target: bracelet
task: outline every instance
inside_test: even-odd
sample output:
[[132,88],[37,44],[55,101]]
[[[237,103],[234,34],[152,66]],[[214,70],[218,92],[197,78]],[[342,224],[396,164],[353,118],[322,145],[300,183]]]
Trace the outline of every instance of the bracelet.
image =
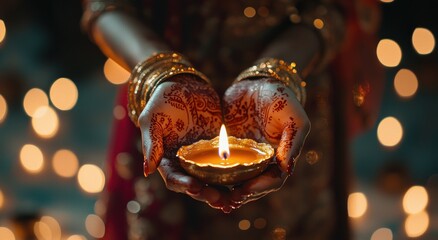
[[132,72],[128,81],[128,114],[137,127],[139,126],[138,119],[141,112],[144,108],[159,84],[164,82],[173,76],[181,74],[191,74],[197,76],[199,80],[210,85],[210,82],[206,76],[192,67],[192,66],[181,54],[171,52],[169,53],[160,53],[156,54],[142,62],[136,65]]
[[286,86],[291,89],[294,93],[299,102],[303,105],[305,104],[306,96],[305,86],[306,84],[297,73],[296,66],[295,62],[288,63],[282,60],[273,58],[266,58],[259,60],[256,64],[240,73],[234,82],[238,82],[244,80],[259,79],[260,77],[264,77],[273,78],[281,82]]

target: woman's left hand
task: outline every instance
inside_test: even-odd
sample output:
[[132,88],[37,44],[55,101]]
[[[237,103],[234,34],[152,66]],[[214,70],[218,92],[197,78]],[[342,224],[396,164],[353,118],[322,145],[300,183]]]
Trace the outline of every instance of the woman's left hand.
[[235,83],[225,92],[224,99],[224,117],[228,132],[235,137],[244,138],[250,138],[260,142],[266,142],[276,147],[276,165],[270,165],[266,171],[261,175],[234,187],[231,194],[234,209],[244,204],[258,199],[273,191],[279,190],[289,175],[292,174],[297,159],[307,136],[310,130],[310,122],[305,111],[293,92],[293,91],[277,80],[266,78],[255,80],[245,80]]

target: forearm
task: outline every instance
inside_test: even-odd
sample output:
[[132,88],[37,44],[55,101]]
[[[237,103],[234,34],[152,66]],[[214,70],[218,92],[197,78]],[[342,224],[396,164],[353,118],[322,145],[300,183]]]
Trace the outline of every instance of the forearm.
[[295,25],[288,28],[272,41],[259,57],[262,58],[266,57],[282,59],[288,62],[295,62],[299,71],[303,77],[306,77],[313,67],[320,59],[322,44],[318,36],[316,31],[305,25]]

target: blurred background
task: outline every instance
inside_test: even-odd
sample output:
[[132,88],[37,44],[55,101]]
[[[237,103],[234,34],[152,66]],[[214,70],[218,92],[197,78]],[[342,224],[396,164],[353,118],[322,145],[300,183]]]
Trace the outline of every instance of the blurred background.
[[[110,60],[104,57],[80,29],[79,24],[82,11],[80,1],[30,0],[0,0],[0,240],[25,239],[28,232],[35,234],[40,239],[61,239],[74,240],[100,238],[105,232],[104,224],[99,216],[103,210],[98,197],[105,184],[105,165],[106,149],[113,119],[123,118],[126,114],[122,107],[113,105],[117,86],[126,82],[129,74]],[[348,209],[354,232],[355,239],[387,240],[398,239],[438,239],[438,157],[433,153],[438,147],[438,142],[435,138],[438,134],[438,54],[435,48],[435,37],[438,33],[438,17],[433,7],[434,1],[381,0],[382,20],[379,43],[376,47],[376,56],[386,70],[386,88],[379,119],[374,128],[356,138],[351,149],[354,171],[353,188],[348,201]]]

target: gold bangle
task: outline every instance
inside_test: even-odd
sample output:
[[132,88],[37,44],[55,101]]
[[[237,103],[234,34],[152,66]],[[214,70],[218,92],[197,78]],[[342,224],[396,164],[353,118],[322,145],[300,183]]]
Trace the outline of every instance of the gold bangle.
[[243,80],[260,78],[261,77],[273,78],[281,82],[286,86],[292,90],[295,94],[299,102],[304,106],[306,98],[305,83],[298,74],[296,69],[296,65],[294,62],[288,63],[282,60],[273,58],[265,58],[260,60],[253,66],[245,70],[236,78],[235,83]]
[[171,52],[173,53],[160,53],[156,54],[142,62],[136,65],[131,74],[128,84],[128,112],[131,119],[137,126],[139,126],[138,121],[139,115],[146,105],[158,85],[164,82],[171,77],[180,74],[191,74],[197,76],[199,80],[209,84],[211,83],[206,76],[195,69],[192,66],[181,54]]

